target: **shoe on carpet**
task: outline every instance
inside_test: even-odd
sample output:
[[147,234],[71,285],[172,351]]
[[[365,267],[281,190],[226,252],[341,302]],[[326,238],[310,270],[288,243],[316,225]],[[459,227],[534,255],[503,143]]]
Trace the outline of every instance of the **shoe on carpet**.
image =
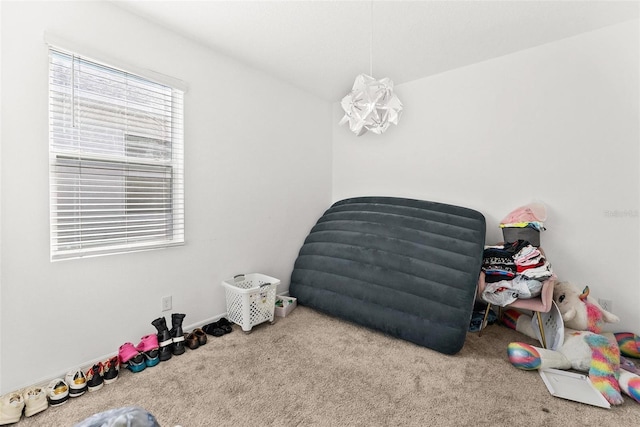
[[217,321],[203,326],[203,331],[210,335],[217,337],[219,337],[225,334],[232,332],[232,323],[227,320],[227,319],[223,317]]
[[64,404],[68,400],[69,396],[69,388],[67,383],[63,379],[59,378],[51,381],[46,388],[47,398],[50,406],[58,406]]
[[114,356],[103,362],[104,370],[103,379],[105,384],[110,384],[118,379],[119,371],[119,367],[120,365],[118,356]]
[[3,425],[15,423],[19,421],[22,415],[23,409],[25,405],[24,399],[21,393],[17,392],[13,392],[5,395],[0,398],[0,425]]
[[157,365],[160,361],[159,353],[160,353],[157,335],[155,334],[150,334],[141,338],[141,342],[135,348],[140,352],[144,354],[145,358],[145,363],[147,367],[151,367]]
[[150,323],[157,329],[157,338],[160,349],[159,352],[159,357],[160,361],[164,361],[169,360],[172,356],[172,351],[171,351],[173,340],[171,336],[170,332],[167,327],[165,317],[159,317]]
[[69,387],[69,397],[78,397],[82,395],[86,392],[88,388],[85,373],[80,369],[76,369],[78,370],[71,371],[66,374],[65,379],[66,382]]
[[185,345],[184,340],[185,340],[183,331],[182,326],[183,321],[186,315],[179,313],[172,313],[172,328],[170,332],[173,341],[172,348],[172,355],[182,355],[185,351]]
[[30,387],[24,390],[22,394],[24,399],[25,405],[25,416],[28,417],[32,416],[47,409],[49,405],[47,399],[46,393],[44,389],[45,388],[33,386],[35,387]]
[[219,327],[221,327],[225,332],[226,333],[230,333],[233,331],[232,327],[233,323],[232,323],[227,319],[224,317],[222,317],[222,318],[218,320]]
[[198,338],[193,331],[190,333],[184,333],[185,342],[188,347],[192,350],[193,350],[197,349],[200,345],[199,339]]
[[90,392],[99,391],[104,385],[104,378],[103,380],[104,368],[102,362],[98,362],[100,363],[95,364],[88,370],[86,374],[88,390]]
[[128,342],[120,346],[118,355],[121,365],[126,367],[132,372],[136,373],[144,370],[146,366],[145,359],[144,355],[135,348],[131,342]]
[[214,323],[207,324],[202,327],[203,331],[207,334],[211,335],[215,337],[219,337],[225,334],[225,330],[220,327],[218,322],[212,322]]
[[200,345],[203,345],[207,343],[207,336],[205,332],[200,328],[197,328],[192,331],[192,332],[198,339]]

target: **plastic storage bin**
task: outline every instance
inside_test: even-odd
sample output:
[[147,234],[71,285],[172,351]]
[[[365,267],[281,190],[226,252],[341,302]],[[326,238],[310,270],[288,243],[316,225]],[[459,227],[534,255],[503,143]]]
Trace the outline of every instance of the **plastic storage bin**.
[[246,332],[251,331],[252,327],[263,322],[268,321],[273,323],[274,319],[274,312],[276,296],[276,288],[280,284],[280,280],[263,274],[251,273],[252,274],[238,275],[222,282],[225,289],[228,320],[241,326],[242,330]]
[[533,228],[527,227],[519,228],[521,227],[504,227],[502,229],[504,241],[509,243],[514,242],[518,240],[524,240],[528,241],[532,245],[538,247],[540,246],[540,231]]
[[297,305],[297,300],[295,297],[279,295],[276,295],[275,315],[279,317],[286,317]]

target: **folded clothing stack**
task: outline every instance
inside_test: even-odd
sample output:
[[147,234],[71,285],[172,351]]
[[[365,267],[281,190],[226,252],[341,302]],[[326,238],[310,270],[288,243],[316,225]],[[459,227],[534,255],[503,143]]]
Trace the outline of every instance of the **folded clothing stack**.
[[543,282],[552,277],[553,273],[551,266],[540,249],[532,245],[527,240],[517,240],[517,241],[500,245],[488,246],[484,249],[482,270],[485,274],[486,286],[482,294],[483,300],[492,304],[503,306],[510,304],[519,298],[532,298],[540,295]]

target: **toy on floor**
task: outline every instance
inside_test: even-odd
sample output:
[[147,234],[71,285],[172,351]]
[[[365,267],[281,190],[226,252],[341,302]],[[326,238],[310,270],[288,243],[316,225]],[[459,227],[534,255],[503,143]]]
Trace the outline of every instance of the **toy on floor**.
[[562,315],[565,327],[575,330],[587,330],[594,333],[599,334],[604,323],[617,323],[620,319],[611,313],[603,309],[595,299],[589,296],[589,289],[587,285],[581,293],[576,286],[568,282],[562,282],[557,284],[554,290],[554,299]]
[[[589,296],[588,287],[581,293],[576,286],[566,281],[555,284],[554,293],[554,301],[561,312],[565,327],[564,343],[557,351],[537,347],[524,343],[513,342],[508,345],[508,358],[515,367],[526,370],[553,368],[558,369],[573,369],[589,373],[589,377],[594,385],[613,406],[623,403],[622,391],[640,403],[640,373],[633,363],[624,357],[640,358],[640,337],[632,333],[601,333],[603,324],[619,322],[619,318],[603,309],[598,303]],[[531,324],[531,317],[511,309],[504,314],[514,320],[508,324],[516,330],[532,338],[537,338]]]

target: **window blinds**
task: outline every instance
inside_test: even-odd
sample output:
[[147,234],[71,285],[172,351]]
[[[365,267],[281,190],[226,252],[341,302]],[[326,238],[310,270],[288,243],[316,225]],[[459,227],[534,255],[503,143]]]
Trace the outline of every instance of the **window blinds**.
[[183,94],[180,90],[52,48],[50,52],[49,100],[50,152],[51,258],[55,260],[170,246],[184,243],[183,116]]

